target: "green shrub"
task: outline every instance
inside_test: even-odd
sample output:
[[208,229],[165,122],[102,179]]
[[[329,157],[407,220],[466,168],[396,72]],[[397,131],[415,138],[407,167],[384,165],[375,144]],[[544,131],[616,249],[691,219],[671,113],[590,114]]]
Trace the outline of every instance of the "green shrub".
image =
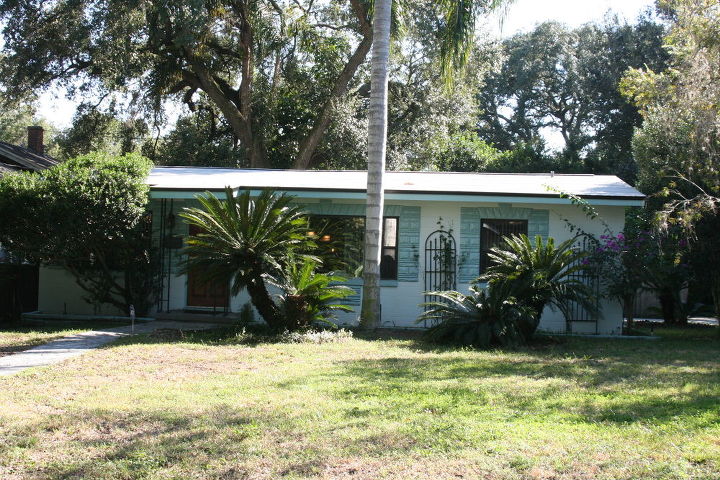
[[581,273],[591,273],[592,265],[583,261],[588,254],[581,250],[574,248],[575,238],[567,240],[556,247],[553,239],[549,237],[546,243],[538,234],[533,245],[527,235],[505,237],[505,243],[491,249],[489,256],[493,263],[482,276],[478,277],[478,282],[486,282],[493,288],[499,288],[509,296],[515,298],[518,304],[528,308],[534,312],[533,322],[522,324],[522,334],[525,339],[529,339],[538,327],[543,312],[546,306],[559,309],[568,319],[573,304],[580,305],[592,314],[596,314],[598,310],[597,299],[590,287],[579,278]]
[[523,332],[527,331],[534,322],[534,311],[518,302],[510,295],[509,284],[500,284],[483,289],[475,285],[471,286],[469,296],[456,291],[429,292],[425,294],[437,296],[440,300],[421,304],[429,309],[418,318],[418,322],[429,320],[440,322],[425,333],[427,339],[440,343],[448,343],[485,348],[492,346],[515,346],[523,343],[527,340]]
[[335,326],[332,320],[336,311],[352,311],[351,307],[337,302],[355,293],[351,288],[336,284],[346,279],[332,274],[323,274],[316,271],[319,264],[313,260],[307,259],[301,264],[299,258],[288,263],[280,282],[276,282],[275,286],[281,289],[282,293],[278,297],[278,304],[285,321],[285,328],[295,330],[321,324]]

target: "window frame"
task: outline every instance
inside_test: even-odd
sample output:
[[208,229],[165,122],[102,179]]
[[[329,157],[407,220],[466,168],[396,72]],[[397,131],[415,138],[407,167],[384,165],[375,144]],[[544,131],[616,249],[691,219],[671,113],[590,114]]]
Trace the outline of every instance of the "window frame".
[[[382,239],[380,247],[381,249],[381,265],[380,263],[381,280],[397,280],[398,276],[399,250],[400,239],[399,216],[383,216],[383,222]],[[395,220],[395,245],[386,245],[385,241],[387,224],[388,220]],[[383,270],[383,262],[382,260],[385,256],[385,251],[393,250],[394,265],[388,270],[387,266]],[[389,275],[383,276],[386,271]]]

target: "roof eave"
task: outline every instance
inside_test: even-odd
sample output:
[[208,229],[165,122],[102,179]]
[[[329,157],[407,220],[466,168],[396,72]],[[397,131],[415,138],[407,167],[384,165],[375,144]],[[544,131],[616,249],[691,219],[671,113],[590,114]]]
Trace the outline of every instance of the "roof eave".
[[[560,204],[570,204],[572,200],[551,194],[534,194],[512,193],[482,192],[417,191],[397,190],[385,190],[385,196],[386,200],[435,201],[468,202],[473,203],[500,202],[531,203]],[[254,187],[243,186],[233,188],[234,193],[240,190],[249,190],[255,194],[267,189],[276,189],[299,198],[316,199],[331,199],[362,200],[366,198],[365,190],[353,189],[323,189],[297,188],[287,189],[276,187]],[[208,188],[200,189],[191,187],[177,188],[151,186],[151,198],[162,198],[191,199],[204,192],[210,192],[216,194],[224,192],[225,188]],[[644,206],[645,196],[582,195],[581,198],[594,205],[633,206]]]

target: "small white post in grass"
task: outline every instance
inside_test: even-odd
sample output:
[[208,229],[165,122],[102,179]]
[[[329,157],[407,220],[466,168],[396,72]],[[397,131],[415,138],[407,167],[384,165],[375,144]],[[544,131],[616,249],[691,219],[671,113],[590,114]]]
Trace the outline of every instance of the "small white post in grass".
[[131,333],[134,334],[134,329],[135,317],[136,317],[134,305],[131,304],[129,307],[129,312],[131,320]]

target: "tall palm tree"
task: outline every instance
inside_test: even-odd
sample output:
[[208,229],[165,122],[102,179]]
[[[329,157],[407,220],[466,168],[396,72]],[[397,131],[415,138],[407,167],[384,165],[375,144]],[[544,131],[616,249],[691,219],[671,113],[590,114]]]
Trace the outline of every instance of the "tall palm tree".
[[[392,0],[373,0],[373,43],[371,63],[371,93],[369,107],[368,142],[368,158],[365,247],[363,278],[364,279],[361,318],[361,328],[376,328],[380,322],[380,263],[384,200],[383,177],[385,166],[387,133],[388,79],[388,67],[392,11]],[[475,32],[475,22],[479,15],[495,9],[504,4],[508,4],[513,0],[440,0],[439,4],[444,20],[438,33],[441,45],[441,60],[443,77],[448,85],[452,84],[453,73],[464,66],[467,61]]]
[[187,223],[200,228],[201,233],[187,237],[185,251],[187,261],[183,269],[185,273],[192,270],[201,274],[204,281],[229,282],[233,296],[246,288],[253,304],[268,325],[273,329],[282,328],[285,320],[282,313],[266,288],[266,282],[277,283],[281,281],[284,265],[294,250],[306,243],[306,222],[303,211],[299,207],[291,205],[292,197],[284,194],[278,195],[268,190],[253,199],[247,191],[235,197],[231,188],[226,187],[224,201],[209,192],[197,198],[203,208],[185,208],[180,215]]
[[363,277],[364,282],[363,287],[361,318],[361,327],[372,328],[379,326],[380,318],[380,270],[381,248],[384,201],[383,176],[385,168],[387,132],[387,113],[388,95],[387,91],[391,20],[391,0],[374,0],[373,43],[371,63],[371,95],[369,105],[367,190],[365,236],[365,247]]

